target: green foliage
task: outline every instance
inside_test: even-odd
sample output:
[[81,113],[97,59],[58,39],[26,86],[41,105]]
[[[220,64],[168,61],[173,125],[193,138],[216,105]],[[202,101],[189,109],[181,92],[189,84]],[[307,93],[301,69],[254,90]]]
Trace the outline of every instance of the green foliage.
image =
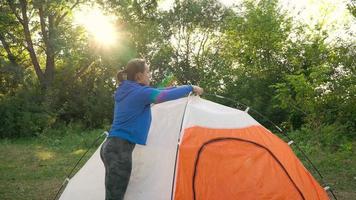
[[[100,128],[112,122],[113,99],[113,95],[115,88],[115,82],[111,74],[115,74],[115,70],[110,68],[103,67],[101,63],[94,63],[86,70],[86,74],[74,80],[71,76],[68,77],[62,76],[56,80],[51,91],[47,93],[47,101],[50,105],[52,110],[57,114],[58,120],[67,123],[75,122],[83,124],[86,128]],[[58,71],[58,74],[64,73],[63,75],[68,72],[64,71]]]
[[0,84],[1,82],[0,89],[0,95],[13,95],[19,87],[23,84],[25,75],[24,69],[17,65],[14,65],[0,58],[0,75],[1,73],[0,80]]
[[[329,124],[337,123],[346,125],[349,132],[354,132],[355,124],[354,116],[355,112],[351,111],[354,107],[355,103],[354,92],[355,75],[353,66],[355,62],[355,58],[350,56],[355,54],[354,47],[350,46],[347,50],[342,47],[329,47],[319,34],[308,39],[310,44],[301,45],[297,49],[302,56],[293,61],[300,64],[293,67],[295,70],[283,76],[283,81],[270,86],[276,90],[276,94],[273,98],[278,102],[277,107],[287,110],[290,116],[301,114],[299,122],[307,123],[315,127],[319,127],[322,123]],[[296,124],[290,121],[285,123],[290,127],[298,127],[303,124]],[[351,133],[347,136],[354,137]]]
[[55,114],[49,111],[50,109],[43,104],[43,100],[41,96],[40,92],[35,89],[26,88],[17,92],[15,96],[7,96],[0,99],[0,137],[2,138],[33,136],[40,134],[44,130],[49,127],[55,122],[56,118]]
[[351,14],[356,18],[356,1],[354,0],[350,0],[350,1],[347,5],[347,7]]
[[[226,20],[223,43],[224,47],[220,55],[223,58],[230,61],[229,71],[223,79],[225,88],[222,94],[229,96],[252,107],[265,115],[273,121],[279,123],[283,122],[286,117],[286,112],[274,106],[273,96],[275,95],[275,90],[269,86],[280,82],[284,74],[288,73],[288,67],[286,66],[285,49],[288,49],[289,44],[288,37],[291,27],[291,21],[278,7],[277,1],[269,0],[265,0],[257,3],[249,1],[245,2],[238,6],[238,11],[235,15],[231,15]],[[263,123],[265,123],[264,119],[257,117]]]
[[291,133],[291,137],[304,149],[308,151],[308,153],[312,153],[316,149],[320,149],[330,153],[333,152],[340,151],[346,153],[352,153],[352,146],[350,146],[351,142],[350,138],[347,137],[347,127],[343,125],[339,124],[332,124],[330,125],[322,125],[316,128],[308,126],[303,126],[302,128]]
[[[29,22],[31,34],[38,33],[38,38],[32,36],[34,48],[41,69],[50,82],[45,88],[34,66],[34,61],[28,48],[29,42],[25,34],[23,25],[15,15],[21,12],[21,5],[15,2],[15,11],[11,9],[9,1],[2,1],[0,19],[1,58],[0,63],[0,93],[2,118],[1,137],[14,137],[39,134],[47,127],[75,123],[82,124],[84,128],[102,127],[111,124],[116,72],[124,67],[128,60],[135,57],[143,57],[148,60],[153,77],[152,86],[173,75],[176,84],[196,84],[202,86],[206,92],[223,95],[244,103],[268,117],[272,121],[289,130],[296,130],[306,126],[316,129],[326,126],[340,125],[346,138],[355,138],[356,116],[355,98],[356,88],[355,68],[356,48],[351,42],[341,40],[334,44],[327,43],[328,32],[322,28],[322,24],[317,24],[312,32],[282,11],[277,0],[244,1],[234,7],[226,7],[216,0],[200,1],[176,1],[169,11],[159,11],[157,1],[142,1],[130,0],[122,1],[101,0],[88,2],[100,4],[106,13],[115,13],[117,20],[117,26],[123,38],[116,47],[104,48],[92,41],[83,27],[72,26],[73,15],[71,7],[81,6],[87,3],[72,1],[50,1],[42,4],[37,1],[27,2],[29,14],[34,16]],[[54,12],[57,17],[63,15],[52,30],[49,26],[49,20]],[[206,96],[206,98],[236,107],[235,103]],[[41,29],[39,18],[41,8],[45,21],[45,30]],[[257,120],[271,128],[270,124],[264,119],[251,113]],[[45,43],[45,32],[51,33],[50,43]],[[324,134],[326,142],[333,139],[330,135]],[[352,2],[348,6],[352,10]]]

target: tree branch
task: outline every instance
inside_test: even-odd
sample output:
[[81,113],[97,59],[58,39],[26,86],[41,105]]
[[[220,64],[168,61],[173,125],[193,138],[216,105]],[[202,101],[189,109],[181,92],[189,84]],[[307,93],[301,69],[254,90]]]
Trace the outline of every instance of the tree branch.
[[22,19],[16,11],[16,8],[13,1],[11,0],[7,0],[8,3],[10,8],[15,16],[22,25],[24,25],[23,19]]
[[74,77],[73,79],[76,80],[83,75],[85,71],[95,64],[96,61],[94,60],[88,65],[83,66],[85,67],[81,67]]
[[22,22],[27,47],[26,47],[29,52],[31,60],[35,70],[36,74],[39,79],[40,83],[43,84],[44,82],[44,75],[40,67],[36,54],[34,49],[33,44],[31,37],[31,34],[29,28],[29,20],[27,14],[27,4],[26,0],[20,0],[21,11],[22,15],[23,23]]
[[201,59],[199,58],[201,51],[204,51],[205,47],[205,45],[209,37],[208,29],[207,31],[206,29],[205,34],[203,34],[203,39],[202,39],[200,44],[199,47],[197,54],[198,59]]
[[[58,26],[61,20],[63,20],[66,15],[68,15],[69,11],[66,12],[62,14],[64,15],[59,16],[55,21],[55,26]],[[83,3],[79,1],[81,0],[77,0],[69,9],[71,12],[79,3]]]
[[9,44],[6,42],[5,38],[0,31],[0,40],[2,44],[6,51],[8,58],[13,65],[18,65],[17,60],[16,62],[16,57],[14,55],[11,51]]
[[[40,21],[41,30],[43,37],[44,42],[46,47],[48,46],[48,35],[46,29],[46,24],[44,15],[43,10],[43,5],[40,5],[38,9],[39,13]],[[47,50],[46,51],[47,53]]]

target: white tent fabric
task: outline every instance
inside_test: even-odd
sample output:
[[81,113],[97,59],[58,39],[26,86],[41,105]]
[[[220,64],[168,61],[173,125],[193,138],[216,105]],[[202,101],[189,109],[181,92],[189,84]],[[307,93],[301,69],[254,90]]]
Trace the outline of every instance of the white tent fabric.
[[[125,200],[166,200],[171,198],[172,187],[177,146],[180,135],[182,120],[184,114],[183,129],[195,126],[200,126],[212,128],[240,128],[259,124],[254,119],[245,112],[202,99],[199,97],[193,96],[184,98],[155,105],[152,108],[152,121],[146,146],[136,145],[133,154],[133,167],[130,182],[126,193]],[[100,147],[98,149],[88,161],[70,181],[60,197],[60,200],[103,200],[105,195],[104,182],[104,167],[99,155]]]

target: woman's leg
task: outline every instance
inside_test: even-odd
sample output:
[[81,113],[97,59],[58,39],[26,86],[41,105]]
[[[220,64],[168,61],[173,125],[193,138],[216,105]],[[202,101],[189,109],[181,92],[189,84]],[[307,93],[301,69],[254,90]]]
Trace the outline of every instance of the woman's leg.
[[101,155],[103,162],[105,166],[106,173],[105,178],[106,200],[122,200],[126,191],[128,183],[130,178],[132,166],[132,152],[134,148],[135,144],[119,138],[111,137],[113,138],[107,138],[107,141],[103,145],[101,151]]

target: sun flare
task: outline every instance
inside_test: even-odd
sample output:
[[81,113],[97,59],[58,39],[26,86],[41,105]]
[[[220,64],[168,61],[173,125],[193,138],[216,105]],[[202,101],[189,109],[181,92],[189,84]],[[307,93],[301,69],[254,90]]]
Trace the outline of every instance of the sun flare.
[[111,46],[117,43],[118,37],[118,31],[114,24],[115,20],[115,17],[106,15],[98,8],[86,8],[80,10],[74,14],[74,20],[76,24],[84,26],[85,28],[88,32],[90,37],[94,38],[97,43],[103,45],[107,46]]

